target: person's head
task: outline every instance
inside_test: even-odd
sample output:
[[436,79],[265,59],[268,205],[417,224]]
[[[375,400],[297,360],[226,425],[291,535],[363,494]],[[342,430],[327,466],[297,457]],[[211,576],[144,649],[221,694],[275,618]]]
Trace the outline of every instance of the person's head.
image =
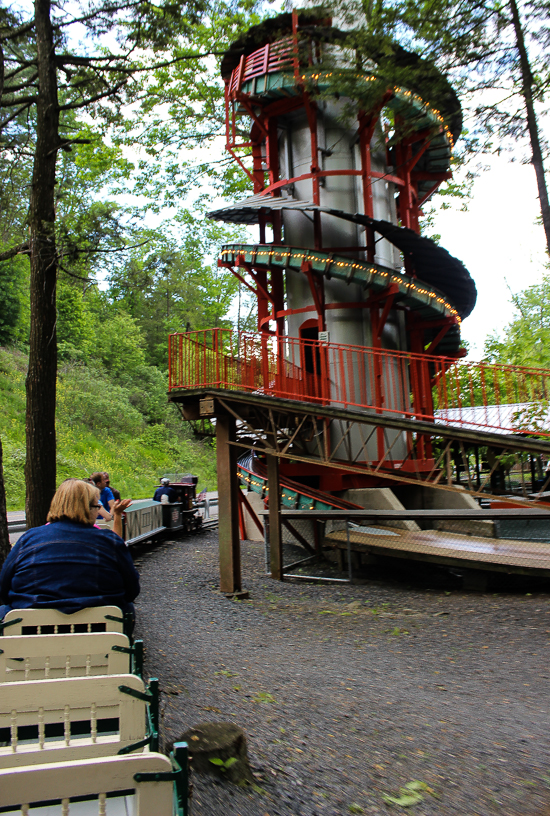
[[97,518],[99,507],[99,489],[94,485],[81,479],[68,479],[61,483],[52,500],[47,518],[47,522],[66,521],[72,521],[87,524],[93,524]]
[[161,485],[163,486],[167,486],[170,484],[170,480],[167,478],[162,478],[161,481]]
[[91,480],[100,491],[106,486],[105,476],[105,472],[96,472],[91,475]]
[[110,480],[109,473],[107,472],[105,472],[103,473],[106,486],[110,486]]

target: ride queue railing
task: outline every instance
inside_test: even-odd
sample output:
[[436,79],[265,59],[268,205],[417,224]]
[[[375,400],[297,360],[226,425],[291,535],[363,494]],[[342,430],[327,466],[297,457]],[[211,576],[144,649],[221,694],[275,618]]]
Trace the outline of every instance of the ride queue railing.
[[237,390],[283,398],[398,415],[433,422],[482,430],[550,436],[550,369],[501,365],[364,347],[330,343],[223,329],[214,329],[171,334],[169,338],[169,390],[208,388]]

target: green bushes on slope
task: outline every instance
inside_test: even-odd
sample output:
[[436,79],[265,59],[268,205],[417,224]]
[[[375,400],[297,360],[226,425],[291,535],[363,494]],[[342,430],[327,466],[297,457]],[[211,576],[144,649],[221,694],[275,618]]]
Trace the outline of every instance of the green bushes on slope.
[[[58,383],[57,428],[57,482],[72,476],[87,476],[95,470],[108,470],[112,483],[126,497],[141,498],[151,496],[160,475],[165,472],[192,472],[199,476],[199,485],[211,490],[216,488],[215,451],[211,446],[193,439],[174,406],[168,405],[166,397],[166,380],[160,369],[139,362],[131,374],[122,370],[115,377],[96,361],[88,365],[73,362],[60,367]],[[25,394],[26,356],[17,350],[2,348],[0,352],[0,430],[4,452],[4,472],[8,509],[23,509],[25,496],[24,475],[25,449]]]

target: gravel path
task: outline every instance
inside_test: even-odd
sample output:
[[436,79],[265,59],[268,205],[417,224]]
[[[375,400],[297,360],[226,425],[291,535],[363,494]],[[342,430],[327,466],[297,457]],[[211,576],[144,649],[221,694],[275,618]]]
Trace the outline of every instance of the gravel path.
[[520,592],[477,594],[423,585],[412,576],[413,586],[382,576],[360,585],[318,585],[276,582],[265,576],[262,543],[242,543],[244,585],[250,592],[250,601],[230,601],[218,592],[217,534],[210,531],[135,553],[142,580],[137,632],[146,642],[146,672],[161,679],[166,740],[178,739],[188,727],[204,721],[231,720],[245,728],[258,791],[246,790],[206,777],[194,776],[193,816],[341,816],[348,813],[395,814],[403,809],[385,798],[406,795],[418,801],[408,809],[415,814],[550,816],[550,734],[549,695],[550,595],[525,586]]

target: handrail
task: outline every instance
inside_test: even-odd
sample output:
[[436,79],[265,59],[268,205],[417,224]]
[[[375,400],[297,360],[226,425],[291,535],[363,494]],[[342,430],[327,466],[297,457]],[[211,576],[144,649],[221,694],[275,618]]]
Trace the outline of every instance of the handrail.
[[170,334],[170,390],[211,387],[262,394],[276,397],[383,413],[391,413],[420,420],[473,429],[550,437],[550,369],[467,361],[431,355],[305,340],[262,333],[237,332],[229,328]]

